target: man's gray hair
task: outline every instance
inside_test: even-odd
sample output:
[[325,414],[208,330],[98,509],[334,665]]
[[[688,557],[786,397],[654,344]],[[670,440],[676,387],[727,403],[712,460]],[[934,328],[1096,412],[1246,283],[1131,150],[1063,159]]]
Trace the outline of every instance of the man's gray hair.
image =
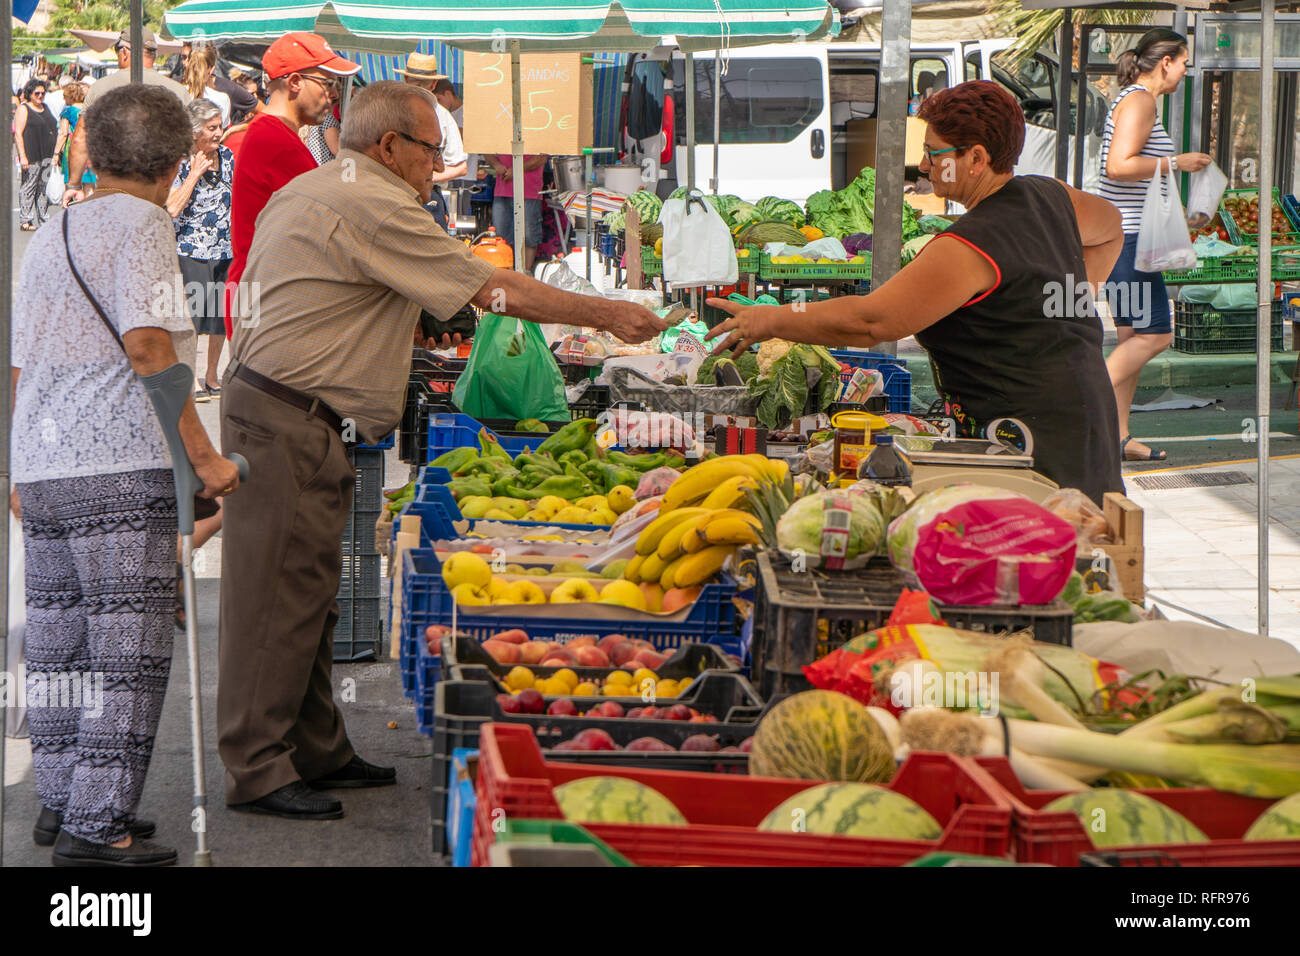
[[86,112],[83,121],[86,125],[87,145],[92,166],[98,172],[152,183],[167,175],[173,174],[178,161],[189,154],[193,148],[190,118],[178,97],[163,87],[140,84],[116,88],[99,98]]
[[391,81],[380,81],[369,85],[353,96],[344,115],[340,135],[340,148],[363,152],[377,143],[389,131],[409,133],[416,100],[421,101],[436,113],[437,102],[432,93],[416,85]]
[[221,116],[221,110],[214,102],[202,97],[193,99],[185,108],[189,116],[192,134],[197,135],[212,118]]

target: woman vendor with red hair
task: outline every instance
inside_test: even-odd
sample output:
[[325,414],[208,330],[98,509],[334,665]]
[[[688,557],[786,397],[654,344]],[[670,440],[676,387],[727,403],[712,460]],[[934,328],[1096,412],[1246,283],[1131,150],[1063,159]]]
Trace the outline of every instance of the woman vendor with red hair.
[[971,81],[937,92],[923,102],[918,116],[928,123],[920,171],[932,182],[935,194],[961,204],[968,211],[879,289],[866,296],[845,296],[808,304],[742,307],[728,300],[708,300],[733,315],[708,334],[723,339],[715,351],[742,350],[769,337],[829,346],[869,348],[912,335],[928,351],[939,391],[963,435],[983,437],[990,422],[1009,416],[1030,430],[1035,469],[1062,486],[1078,488],[1099,504],[1106,491],[1122,491],[1116,404],[1102,356],[1102,329],[1092,305],[1092,289],[1107,279],[1124,243],[1119,211],[1111,203],[1047,177],[1012,175],[1026,136],[1023,114],[1017,101],[995,82]]

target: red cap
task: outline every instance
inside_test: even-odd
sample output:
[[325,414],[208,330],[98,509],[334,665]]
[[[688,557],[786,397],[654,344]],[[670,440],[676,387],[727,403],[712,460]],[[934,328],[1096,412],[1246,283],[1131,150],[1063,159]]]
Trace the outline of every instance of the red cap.
[[275,79],[310,68],[316,68],[342,75],[349,75],[360,71],[360,66],[338,55],[323,37],[312,33],[297,32],[287,34],[274,41],[268,48],[262,59],[262,66],[268,79]]

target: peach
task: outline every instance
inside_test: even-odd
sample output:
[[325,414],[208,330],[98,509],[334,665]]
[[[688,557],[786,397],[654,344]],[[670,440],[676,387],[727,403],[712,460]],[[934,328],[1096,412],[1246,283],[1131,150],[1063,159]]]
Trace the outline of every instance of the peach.
[[691,605],[698,597],[701,590],[699,586],[688,588],[673,588],[664,593],[661,606],[663,613],[672,613],[684,607]]
[[657,670],[664,662],[667,658],[664,655],[652,650],[646,650],[642,649],[637,651],[633,656],[632,661],[638,665],[653,670]]
[[586,667],[609,667],[611,662],[605,652],[596,647],[583,646],[577,649],[576,656],[578,665]]
[[628,639],[625,635],[617,634],[611,634],[603,637],[598,641],[597,646],[608,655],[611,651],[612,647],[620,643],[626,642]]
[[576,666],[578,662],[574,655],[566,651],[551,651],[541,662],[541,666],[548,667],[567,667]]
[[498,662],[504,664],[514,664],[519,662],[521,657],[520,646],[509,643],[490,639],[483,642],[482,647]]
[[528,665],[538,665],[553,649],[546,643],[535,641],[530,641],[519,646],[521,662]]
[[527,633],[520,629],[512,629],[495,634],[489,639],[517,645],[521,645],[531,642]]
[[597,641],[595,637],[590,635],[583,635],[574,638],[564,645],[566,649],[573,650],[584,647],[593,647],[597,646]]
[[637,652],[636,646],[631,641],[625,641],[617,644],[611,649],[608,655],[612,664],[615,666],[620,667],[634,659]]

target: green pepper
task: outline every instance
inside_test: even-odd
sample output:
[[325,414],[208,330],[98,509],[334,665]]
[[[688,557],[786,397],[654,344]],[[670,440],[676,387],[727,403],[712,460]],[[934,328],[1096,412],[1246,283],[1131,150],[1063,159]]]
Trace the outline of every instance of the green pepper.
[[511,456],[504,449],[497,438],[485,428],[481,428],[478,437],[482,457],[511,462]]
[[453,479],[447,486],[454,499],[459,501],[462,497],[471,496],[479,496],[492,497],[492,484],[483,478],[471,476]]
[[514,460],[515,467],[522,471],[526,470],[531,467],[549,474],[562,474],[562,468],[554,459],[547,455],[524,453],[517,456]]
[[515,431],[519,431],[545,434],[549,434],[550,430],[548,426],[543,422],[534,418],[518,421],[515,425]]
[[570,501],[597,493],[595,486],[580,474],[576,476],[566,475],[549,477],[533,489],[532,493],[538,497],[549,495],[555,495]]
[[625,485],[635,489],[641,480],[641,473],[633,469],[614,464],[602,463],[597,466],[599,470],[599,481],[603,489],[603,493],[608,494],[614,487]]
[[535,450],[539,453],[546,453],[558,458],[566,452],[581,449],[592,436],[597,426],[597,421],[591,418],[577,419],[562,427],[550,436]]
[[580,466],[584,464],[589,460],[584,451],[580,450],[567,451],[558,457],[558,465],[565,466],[571,463]]
[[530,466],[525,468],[519,479],[516,479],[515,484],[524,487],[535,487],[543,481],[550,477],[554,477],[558,474],[539,469],[535,467]]
[[492,482],[492,495],[495,497],[511,497],[504,489],[509,485],[517,483],[522,477],[520,473],[514,470],[510,470],[502,475]]
[[479,458],[477,451],[471,447],[463,447],[446,452],[430,462],[428,466],[444,468],[451,473],[455,474],[463,470]]
[[384,496],[387,500],[391,501],[414,496],[415,481],[410,481],[407,485],[400,489],[394,491],[384,492]]
[[605,458],[605,452],[600,447],[593,434],[587,441],[583,447],[583,451],[590,460],[599,460]]
[[606,457],[611,463],[643,473],[658,467],[663,467],[669,458],[664,452],[658,452],[651,454],[645,454],[631,455],[612,450],[606,453]]
[[545,496],[534,489],[525,487],[518,483],[508,481],[503,484],[503,496],[519,499],[528,500],[536,500]]

